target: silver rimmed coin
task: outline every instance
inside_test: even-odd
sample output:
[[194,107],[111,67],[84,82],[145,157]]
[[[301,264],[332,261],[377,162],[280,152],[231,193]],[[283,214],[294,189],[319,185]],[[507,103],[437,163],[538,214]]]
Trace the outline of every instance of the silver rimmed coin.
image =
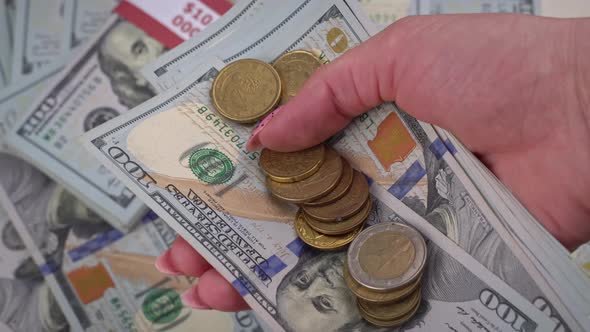
[[423,237],[418,231],[411,227],[403,224],[385,222],[367,228],[351,243],[347,255],[348,269],[352,278],[364,287],[379,291],[391,291],[407,285],[418,278],[425,265],[427,254],[427,248]]

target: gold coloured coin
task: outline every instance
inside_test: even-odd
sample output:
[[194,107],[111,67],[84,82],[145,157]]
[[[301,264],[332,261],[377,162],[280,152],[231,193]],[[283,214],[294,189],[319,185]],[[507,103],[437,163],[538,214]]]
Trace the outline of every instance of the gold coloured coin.
[[363,174],[355,170],[353,176],[353,181],[351,187],[346,194],[339,199],[329,204],[321,206],[302,206],[303,210],[310,216],[321,221],[332,222],[343,220],[355,214],[362,209],[363,205],[366,203],[369,196],[369,188],[367,180]]
[[348,287],[357,297],[367,302],[386,303],[398,301],[406,297],[420,286],[421,277],[418,278],[413,282],[402,288],[387,292],[381,292],[369,289],[356,282],[350,274],[348,270],[347,263],[344,266],[344,279]]
[[298,50],[282,54],[273,64],[273,66],[278,73],[281,79],[282,87],[281,99],[280,103],[283,104],[296,95],[306,81],[321,65],[320,59],[310,52],[302,50]]
[[324,145],[318,145],[307,149],[299,151],[286,153],[274,151],[267,149],[263,149],[260,156],[260,165],[265,175],[275,182],[290,183],[302,180],[309,177],[319,170],[324,161],[326,149]]
[[301,209],[299,210],[296,216],[295,222],[294,224],[298,237],[307,244],[315,248],[325,250],[333,250],[341,248],[353,241],[354,238],[360,233],[362,226],[346,234],[338,236],[332,236],[319,233],[310,227],[304,220]]
[[363,309],[366,314],[376,319],[383,320],[391,320],[398,319],[411,311],[417,305],[420,300],[421,293],[421,289],[418,288],[408,296],[398,302],[391,302],[386,304],[363,301],[362,299],[358,299],[358,303]]
[[342,173],[342,158],[333,150],[328,148],[326,152],[325,160],[318,171],[311,176],[298,182],[290,183],[282,183],[273,181],[267,177],[267,186],[273,195],[280,199],[294,203],[302,203],[318,199],[329,193],[337,185]]
[[369,315],[361,305],[357,301],[357,306],[361,315],[365,320],[374,325],[382,327],[393,327],[401,325],[408,321],[414,316],[418,309],[420,305],[420,297],[415,307],[411,308],[409,312],[398,318],[389,320],[377,319]]
[[362,209],[354,215],[342,221],[338,222],[324,222],[313,218],[308,215],[304,212],[304,217],[306,221],[312,228],[321,233],[329,235],[336,235],[343,234],[347,233],[356,228],[365,222],[371,211],[372,206],[372,202],[370,198],[369,198]]
[[257,121],[262,118],[276,107],[280,99],[281,91],[281,81],[279,75],[271,65],[256,59],[240,59],[228,65],[221,70],[213,82],[211,92],[212,103],[219,113],[231,120],[241,123],[252,123]]
[[413,263],[416,255],[414,246],[411,240],[403,234],[396,232],[383,232],[373,235],[370,241],[366,241],[360,248],[359,255],[359,263],[361,267],[367,274],[376,279],[391,279],[399,277],[407,271]]
[[317,200],[310,202],[305,203],[304,205],[311,206],[320,206],[324,205],[329,204],[339,199],[347,193],[351,187],[353,178],[354,171],[352,167],[349,162],[343,159],[343,173],[341,178],[337,186],[329,193],[325,196]]

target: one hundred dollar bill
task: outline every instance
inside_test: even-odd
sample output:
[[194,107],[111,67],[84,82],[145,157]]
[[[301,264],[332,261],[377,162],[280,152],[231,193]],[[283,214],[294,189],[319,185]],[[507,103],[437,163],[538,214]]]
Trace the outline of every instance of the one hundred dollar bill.
[[32,74],[43,66],[48,64],[65,54],[66,50],[64,46],[63,39],[64,29],[65,25],[63,13],[64,0],[21,0],[16,2],[16,16],[13,54],[12,59],[12,79],[16,81],[24,77]]
[[63,43],[68,50],[74,49],[90,38],[102,29],[104,25],[111,16],[111,12],[120,0],[65,0],[64,8],[65,26],[63,35],[65,39]]
[[578,301],[578,305],[573,306],[579,317],[589,316],[588,309],[590,305],[590,284],[582,273],[569,261],[570,252],[566,249],[534,218],[499,180],[452,135],[439,128],[435,128],[438,135],[452,151],[453,158],[464,172],[473,182],[498,217],[498,221],[503,224],[504,228],[515,240],[516,244],[521,247],[530,260],[547,280],[552,280],[552,284],[557,288],[557,292],[571,303]]
[[9,215],[0,204],[0,266],[3,266],[0,270],[0,331],[12,332],[25,331],[66,331],[68,326],[60,309],[56,304],[54,295],[44,280],[38,267],[33,260],[25,244],[16,230]]
[[536,15],[540,14],[540,4],[541,0],[415,0],[415,10],[418,15],[441,14],[481,13],[514,13],[531,14]]
[[[41,271],[31,255],[28,246],[18,232],[14,217],[9,209],[4,206],[4,202],[0,197],[0,264],[3,268],[0,268],[0,331],[67,331],[69,326],[48,283],[44,279]],[[15,174],[11,170],[6,168],[6,162],[14,158],[0,151],[0,177],[4,180]],[[26,194],[15,186],[10,188],[26,202]],[[36,220],[27,215],[32,225]],[[44,229],[38,228],[39,233]]]
[[[190,309],[182,305],[180,294],[196,283],[195,278],[162,276],[154,267],[155,258],[165,251],[175,238],[175,233],[161,220],[152,213],[145,216],[141,225],[128,234],[121,233],[92,212],[80,201],[33,166],[14,156],[0,154],[0,164],[3,171],[0,175],[0,199],[15,227],[2,226],[3,241],[0,246],[0,258],[5,256],[5,248],[29,249],[32,256],[16,270],[15,275],[22,279],[26,272],[36,271],[38,282],[46,288],[43,293],[20,293],[18,288],[10,289],[17,281],[5,281],[0,276],[0,292],[9,292],[0,298],[0,322],[4,314],[16,309],[16,305],[29,306],[21,316],[10,321],[16,331],[65,331],[67,326],[73,331],[228,331],[263,331],[263,327],[251,312],[242,312],[233,314]],[[42,324],[51,327],[46,329],[34,328]],[[50,296],[46,284],[55,295]],[[28,310],[31,305],[39,310]],[[16,253],[11,259],[16,260]]]
[[[177,231],[186,238],[243,293],[247,301],[264,312],[265,317],[287,328],[298,322],[285,323],[280,302],[280,286],[300,259],[296,237],[289,223],[294,217],[293,207],[272,203],[257,165],[257,153],[248,153],[243,148],[251,128],[223,121],[210,105],[209,92],[211,81],[223,64],[204,67],[202,76],[192,74],[193,78],[142,105],[134,111],[86,135],[89,147],[141,197]],[[392,107],[385,105],[380,110],[361,117],[343,134],[333,140],[333,145],[357,167],[371,177],[375,183],[388,188],[392,199],[399,196],[419,211],[428,195],[429,182],[425,173],[425,158],[422,147],[413,137]],[[228,62],[241,57],[259,56],[268,61],[285,51],[300,48],[320,50],[326,63],[368,37],[370,30],[351,9],[356,5],[344,1],[322,2],[307,1],[279,23],[286,30],[274,29],[261,37],[262,42],[248,46],[223,60]],[[543,329],[556,324],[529,303],[514,299],[538,322],[533,329]],[[206,168],[190,163],[202,155],[203,160],[219,159],[218,165],[227,165],[208,174]],[[379,141],[394,139],[401,144],[382,150]],[[448,237],[444,237],[444,251],[450,244]],[[472,253],[464,249],[474,262],[478,264]],[[227,181],[215,182],[216,177],[222,177]],[[129,173],[126,169],[133,168],[137,172]],[[491,276],[498,272],[487,270]],[[392,132],[400,137],[391,138]]]
[[53,77],[55,77],[64,66],[60,63],[57,63],[46,66],[34,74],[10,85],[7,89],[0,90],[0,151],[4,151],[8,150],[6,142],[6,138],[18,121],[20,121],[25,114],[26,110],[30,108],[32,104],[37,97],[46,87]]
[[78,142],[78,137],[85,132],[127,111],[154,96],[155,92],[138,71],[144,64],[154,59],[166,50],[161,44],[130,23],[112,16],[101,31],[79,52],[70,64],[34,102],[16,126],[8,139],[10,145],[27,159],[73,192],[98,213],[120,230],[128,230],[146,211],[145,206],[118,180],[83,149]]

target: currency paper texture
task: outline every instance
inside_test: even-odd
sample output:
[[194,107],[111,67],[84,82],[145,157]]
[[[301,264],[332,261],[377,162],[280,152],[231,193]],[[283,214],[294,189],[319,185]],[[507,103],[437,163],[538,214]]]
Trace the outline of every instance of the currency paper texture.
[[64,9],[65,24],[63,37],[64,37],[63,43],[68,50],[73,49],[80,45],[102,29],[103,26],[111,16],[112,11],[119,1],[117,0],[65,0]]
[[112,16],[104,27],[60,74],[27,111],[8,139],[9,143],[31,162],[71,190],[98,213],[120,230],[129,230],[146,210],[145,206],[109,172],[85,152],[78,142],[78,137],[85,132],[121,114],[154,96],[154,91],[138,72],[141,66],[157,57],[166,50],[161,44],[131,24]]
[[[0,201],[7,210],[7,216],[0,215],[3,238],[0,248],[0,258],[11,257],[6,263],[15,270],[14,277],[0,275],[0,292],[7,295],[0,297],[0,322],[4,313],[15,308],[14,303],[36,307],[40,310],[23,310],[22,317],[14,317],[8,325],[21,327],[17,331],[37,331],[42,329],[38,325],[44,324],[44,331],[65,331],[69,323],[71,331],[194,331],[198,325],[200,331],[262,331],[263,327],[251,312],[227,313],[194,310],[183,306],[179,296],[196,282],[195,278],[162,276],[154,267],[155,258],[167,249],[175,238],[175,233],[152,213],[145,216],[141,224],[130,233],[124,234],[115,229],[87,208],[74,196],[66,191],[33,166],[15,157],[0,153],[0,167],[5,171],[0,176]],[[14,285],[27,274],[33,273],[42,291],[22,291]],[[32,260],[24,251],[26,245],[32,255]],[[8,248],[22,252],[9,252],[4,248]],[[4,221],[11,219],[15,227]]]
[[20,0],[16,2],[16,15],[15,30],[12,63],[12,80],[17,81],[31,74],[65,54],[66,49],[63,41],[63,37],[65,25],[63,13],[64,5],[64,0]]
[[[337,307],[336,311],[349,318],[338,321],[322,315],[329,307],[308,308],[305,299],[298,298],[297,291],[309,286],[298,284],[296,275],[303,270],[313,271],[332,269],[336,272],[339,261],[336,255],[320,254],[317,259],[308,259],[290,224],[294,216],[294,208],[271,201],[257,166],[258,154],[242,150],[250,129],[221,119],[210,105],[209,92],[211,81],[224,64],[213,64],[201,68],[202,75],[193,74],[191,79],[145,103],[133,111],[87,134],[85,140],[92,151],[178,232],[190,241],[242,294],[252,306],[262,311],[268,320],[287,329],[322,329],[322,325],[360,324],[351,294],[343,290],[325,296],[334,298],[325,305]],[[428,195],[429,180],[424,178],[426,174],[424,153],[392,106],[384,105],[379,111],[372,112],[356,120],[346,132],[333,140],[334,147],[371,178],[375,184],[389,188],[390,201],[397,195],[418,210]],[[239,58],[255,56],[270,61],[284,51],[301,48],[320,50],[325,63],[368,38],[370,27],[351,10],[355,6],[345,1],[303,1],[289,16],[278,21],[282,29],[267,29],[269,33],[260,37],[259,42],[249,45],[227,57],[222,57],[225,63]],[[496,313],[486,318],[497,324],[510,324],[520,321],[529,331],[550,329],[557,325],[502,281],[473,257],[473,253],[459,248],[440,232],[430,231],[436,239],[435,245],[450,256],[455,257],[457,249],[470,259],[460,261],[465,270],[472,272],[481,268],[485,273],[476,272],[481,282],[508,301],[506,305],[524,315],[505,323]],[[428,328],[415,326],[406,328],[438,330],[460,322],[459,313],[443,315],[430,314]],[[311,312],[316,319],[299,320],[284,308],[296,305]],[[386,151],[380,148],[379,140],[387,140],[392,131],[400,144]],[[442,316],[450,321],[436,320]],[[470,307],[481,313],[482,308]],[[203,165],[190,160],[202,160]],[[475,275],[468,273],[467,280]]]
[[67,331],[68,325],[52,293],[26,248],[7,214],[3,210],[0,214],[0,227],[2,238],[0,245],[0,262],[2,266],[0,273],[0,331],[6,332],[31,331]]
[[414,0],[416,14],[422,15],[437,14],[450,14],[473,13],[514,13],[533,14],[538,15],[540,10],[540,0]]
[[260,25],[265,21],[270,21],[286,12],[290,12],[300,1],[287,0],[283,1],[261,0],[248,0],[238,2],[223,16],[197,35],[145,66],[142,70],[144,76],[159,92],[167,89],[196,67],[193,63],[198,62],[204,51],[221,41],[235,34],[242,34],[248,37],[250,33],[260,31]]
[[374,23],[379,27],[383,28],[405,16],[409,15],[412,1],[410,0],[359,0],[359,2],[370,19]]
[[4,90],[0,90],[0,151],[4,151],[8,150],[6,143],[6,138],[18,121],[20,121],[25,114],[26,110],[30,108],[35,99],[44,89],[51,80],[64,67],[60,62],[49,65],[28,77],[12,84]]

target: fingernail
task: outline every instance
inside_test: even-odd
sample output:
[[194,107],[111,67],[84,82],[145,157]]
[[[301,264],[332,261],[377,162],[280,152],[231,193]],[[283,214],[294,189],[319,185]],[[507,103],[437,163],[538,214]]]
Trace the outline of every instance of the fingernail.
[[246,150],[250,152],[255,150],[260,147],[260,142],[258,138],[259,133],[264,129],[267,125],[285,106],[281,106],[276,109],[268,115],[263,119],[252,133],[246,145]]
[[181,299],[185,306],[187,306],[196,309],[206,310],[211,309],[210,307],[201,300],[195,287],[187,290],[181,294]]
[[178,271],[176,269],[172,263],[169,256],[169,251],[166,251],[157,258],[155,262],[155,266],[158,271],[164,274],[173,276],[182,274]]

